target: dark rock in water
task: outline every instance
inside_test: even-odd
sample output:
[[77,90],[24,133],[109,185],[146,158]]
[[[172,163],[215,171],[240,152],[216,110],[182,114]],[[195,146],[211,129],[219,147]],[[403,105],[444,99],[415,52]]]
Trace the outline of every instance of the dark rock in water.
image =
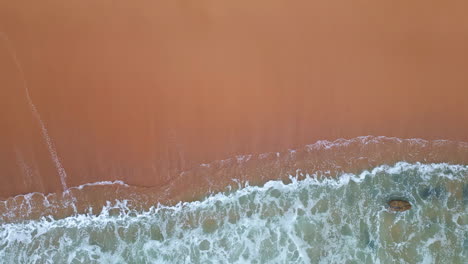
[[388,202],[389,208],[392,211],[400,211],[398,212],[405,211],[411,209],[412,206],[411,205],[408,201],[400,200],[392,200]]

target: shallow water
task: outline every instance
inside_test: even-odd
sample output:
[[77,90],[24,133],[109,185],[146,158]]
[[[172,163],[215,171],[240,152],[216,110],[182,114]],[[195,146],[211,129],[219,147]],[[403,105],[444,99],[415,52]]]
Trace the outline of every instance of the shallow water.
[[[215,194],[201,201],[180,204],[170,207],[159,206],[143,212],[131,211],[125,201],[108,204],[99,215],[77,215],[58,220],[44,218],[40,220],[3,224],[0,228],[0,258],[3,263],[393,263],[464,263],[468,257],[468,165],[428,164],[399,162],[391,166],[383,165],[359,174],[344,174],[336,179],[318,179],[314,177],[306,177],[302,181],[292,177],[288,183],[269,181],[263,187],[247,186],[232,192]],[[414,207],[409,211],[398,213],[388,212],[386,202],[393,198],[406,198]]]

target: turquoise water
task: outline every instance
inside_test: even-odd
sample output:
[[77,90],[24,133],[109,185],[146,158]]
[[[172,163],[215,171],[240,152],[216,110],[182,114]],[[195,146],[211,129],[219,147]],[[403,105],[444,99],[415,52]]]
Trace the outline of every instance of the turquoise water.
[[[391,166],[383,165],[357,175],[345,173],[336,179],[319,180],[313,176],[297,181],[293,176],[289,182],[271,181],[261,187],[247,186],[232,192],[215,194],[202,201],[178,204],[172,207],[159,206],[148,211],[138,212],[130,210],[125,201],[109,203],[99,215],[78,215],[58,220],[45,219],[0,225],[0,262],[5,263],[467,263],[468,255],[468,165],[404,163],[400,162]],[[412,210],[396,213],[387,210],[386,203],[391,198],[405,198],[413,205]]]

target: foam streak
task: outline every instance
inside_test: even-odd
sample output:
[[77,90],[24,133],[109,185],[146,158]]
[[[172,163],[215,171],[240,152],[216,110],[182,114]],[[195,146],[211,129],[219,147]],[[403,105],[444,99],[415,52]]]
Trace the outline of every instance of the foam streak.
[[0,32],[0,36],[4,39],[7,44],[7,48],[21,76],[21,77],[25,91],[27,101],[35,118],[38,122],[40,127],[42,136],[47,146],[49,153],[54,164],[60,177],[61,184],[64,191],[68,189],[66,182],[67,174],[59,158],[56,150],[54,146],[53,142],[43,121],[35,105],[32,100],[30,95],[28,86],[23,69],[22,68],[16,55],[15,49],[10,45],[11,42],[5,33]]

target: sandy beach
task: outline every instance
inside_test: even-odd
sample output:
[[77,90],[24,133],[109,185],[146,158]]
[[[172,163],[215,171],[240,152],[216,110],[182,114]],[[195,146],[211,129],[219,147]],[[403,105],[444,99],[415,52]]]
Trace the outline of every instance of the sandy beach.
[[133,186],[159,187],[169,185],[181,172],[197,168],[202,164],[243,154],[256,154],[294,149],[317,141],[371,135],[405,138],[442,139],[468,142],[468,48],[468,4],[460,1],[437,3],[393,1],[383,3],[335,1],[226,1],[145,1],[128,3],[101,1],[42,1],[38,2],[4,1],[0,4],[0,126],[0,194],[2,198],[33,192],[50,193],[91,182],[120,180]]

